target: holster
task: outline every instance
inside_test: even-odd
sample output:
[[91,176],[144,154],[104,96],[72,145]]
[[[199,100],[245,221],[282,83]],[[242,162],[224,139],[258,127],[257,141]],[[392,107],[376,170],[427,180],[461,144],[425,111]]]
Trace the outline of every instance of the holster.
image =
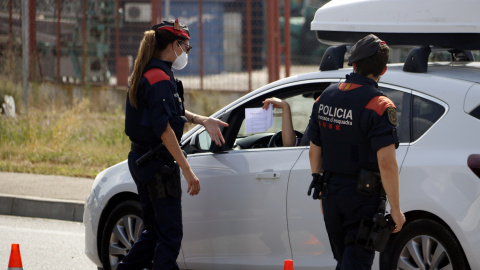
[[365,218],[361,220],[355,239],[355,244],[369,250],[382,252],[384,250],[391,234],[395,227],[393,220],[390,215],[385,216],[380,213],[376,213],[373,218]]
[[163,198],[170,197],[177,198],[181,197],[182,192],[181,188],[180,175],[180,171],[179,167],[177,163],[173,163],[173,166],[165,165],[162,166],[159,172],[154,175],[154,179],[148,183],[148,189],[150,194],[150,199],[153,200],[157,198]]
[[363,169],[361,169],[357,184],[357,191],[361,194],[368,195],[377,194],[379,190],[379,205],[377,211],[372,218],[363,218],[360,223],[355,240],[355,244],[369,250],[382,252],[384,250],[389,239],[390,235],[395,228],[395,223],[389,214],[385,216],[386,202],[386,194],[381,182],[380,173]]

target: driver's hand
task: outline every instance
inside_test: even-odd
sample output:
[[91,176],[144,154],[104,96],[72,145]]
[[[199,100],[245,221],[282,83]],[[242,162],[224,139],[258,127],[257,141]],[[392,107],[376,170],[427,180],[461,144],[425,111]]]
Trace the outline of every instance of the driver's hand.
[[289,106],[287,102],[278,98],[272,97],[273,98],[268,98],[262,102],[264,104],[262,108],[263,109],[267,110],[269,105],[269,104],[273,104],[273,107],[276,108],[280,108],[282,109],[286,107],[287,106]]

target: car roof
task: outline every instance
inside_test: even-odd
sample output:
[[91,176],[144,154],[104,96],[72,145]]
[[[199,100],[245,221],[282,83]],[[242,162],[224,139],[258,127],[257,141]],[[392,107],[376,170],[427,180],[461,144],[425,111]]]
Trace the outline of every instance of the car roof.
[[443,77],[478,83],[480,83],[480,65],[479,61],[474,63],[464,64],[438,63],[431,63],[426,74]]
[[[403,63],[396,63],[388,64],[389,68],[387,72],[382,78],[386,78],[382,82],[397,81],[394,77],[407,78],[411,76],[416,78],[423,77],[431,78],[433,76],[449,79],[457,80],[474,83],[480,83],[480,62],[463,63],[463,64],[447,62],[433,62],[428,64],[428,71],[424,73],[415,73],[403,71]],[[353,68],[340,68],[342,69],[323,71],[316,71],[297,75],[278,80],[264,86],[246,95],[245,97],[253,96],[266,90],[281,86],[304,81],[323,79],[328,79],[337,80],[344,79],[346,75],[352,72]]]
[[[463,63],[463,64],[444,62],[433,62],[428,64],[428,71],[424,73],[415,73],[403,71],[403,63],[394,63],[388,64],[389,68],[387,72],[382,78],[380,82],[418,90],[419,80],[426,81],[434,81],[431,77],[450,79],[473,83],[480,83],[480,62]],[[320,80],[326,80],[337,81],[345,78],[345,76],[353,71],[352,67],[333,70],[323,71],[316,71],[292,76],[278,80],[263,86],[243,96],[227,105],[212,115],[213,117],[217,117],[230,108],[257,95],[278,87],[285,87],[289,85],[295,85],[301,83],[317,82]],[[199,127],[197,126],[182,136],[182,141],[187,138],[196,131]],[[457,93],[461,89],[455,89]],[[463,89],[465,92],[468,88]]]
[[436,80],[435,77],[438,79],[449,80],[455,80],[463,82],[467,85],[470,85],[474,83],[480,83],[480,63],[476,62],[460,65],[455,63],[445,62],[434,62],[428,64],[428,71],[420,73],[412,72],[407,72],[403,70],[403,64],[389,64],[387,73],[381,77],[380,81],[391,83],[401,86],[415,88],[414,86],[419,84],[418,81],[424,79],[432,82]]
[[[389,68],[387,74],[394,72],[397,73],[402,73],[407,76],[410,74],[425,74],[429,76],[435,76],[459,80],[476,83],[480,83],[480,62],[461,63],[447,62],[432,62],[428,64],[428,71],[424,73],[414,73],[403,71],[403,63],[394,63],[388,64]],[[353,71],[352,68],[343,68],[338,70],[320,71],[307,73],[283,79],[268,85],[276,84],[281,85],[283,84],[300,80],[305,80],[321,78],[344,78],[346,74],[348,74]]]

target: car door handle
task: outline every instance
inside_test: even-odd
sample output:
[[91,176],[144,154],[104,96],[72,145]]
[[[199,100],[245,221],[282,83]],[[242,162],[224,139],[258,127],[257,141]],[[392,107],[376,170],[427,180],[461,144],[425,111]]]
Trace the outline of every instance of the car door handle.
[[276,172],[261,172],[256,174],[256,179],[279,179],[280,177],[280,173]]

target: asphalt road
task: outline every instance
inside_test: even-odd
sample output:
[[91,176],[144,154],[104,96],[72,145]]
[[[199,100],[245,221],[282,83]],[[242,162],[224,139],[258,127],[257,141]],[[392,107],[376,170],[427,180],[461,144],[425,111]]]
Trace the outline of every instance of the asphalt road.
[[51,219],[32,218],[0,215],[0,264],[5,270],[8,265],[11,251],[11,244],[15,243],[19,243],[22,262],[25,270],[35,269],[62,270],[94,270],[98,268],[87,257],[84,252],[85,247],[84,240],[84,236],[85,230],[83,224],[79,222],[64,221]]

